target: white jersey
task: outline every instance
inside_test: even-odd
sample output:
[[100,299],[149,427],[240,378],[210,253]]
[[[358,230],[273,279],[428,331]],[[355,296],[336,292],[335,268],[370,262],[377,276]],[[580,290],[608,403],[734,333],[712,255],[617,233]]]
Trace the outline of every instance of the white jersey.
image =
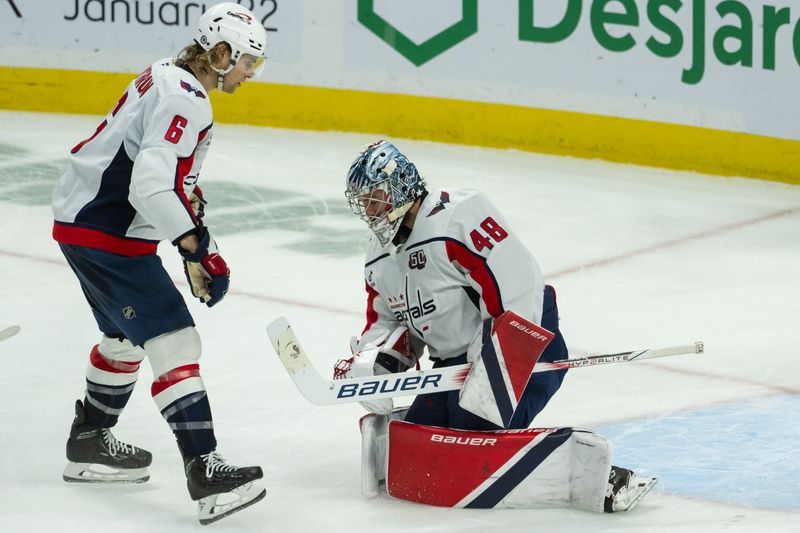
[[59,180],[53,192],[54,238],[61,243],[81,245],[130,256],[154,254],[159,241],[166,239],[174,242],[194,229],[198,224],[188,199],[195,186],[198,173],[211,141],[212,113],[207,92],[193,74],[175,65],[170,58],[155,63],[136,78],[94,134],[73,148],[66,171]]
[[479,332],[483,320],[510,310],[541,325],[544,286],[539,267],[531,253],[512,232],[507,222],[483,194],[472,190],[436,191],[429,192],[421,204],[412,230],[405,244],[396,249],[382,248],[375,237],[371,239],[366,256],[365,273],[368,294],[367,325],[359,343],[359,349],[400,325],[407,325],[412,336],[412,343],[419,355],[422,344],[427,345],[430,357],[438,359],[447,359],[466,353],[468,345]]

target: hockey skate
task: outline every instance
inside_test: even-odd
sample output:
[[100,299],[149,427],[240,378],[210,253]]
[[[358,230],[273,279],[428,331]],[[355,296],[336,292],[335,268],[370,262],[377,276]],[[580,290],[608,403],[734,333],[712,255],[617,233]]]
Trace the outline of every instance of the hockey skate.
[[604,511],[609,513],[625,511],[629,511],[636,507],[641,500],[646,496],[657,482],[659,478],[649,478],[637,477],[633,471],[628,469],[612,466],[610,471],[608,485],[604,505]]
[[187,485],[191,498],[198,503],[198,518],[201,524],[207,525],[239,511],[256,503],[266,496],[266,490],[254,482],[264,476],[262,470],[259,466],[237,467],[226,463],[223,457],[215,451],[205,455],[184,457],[185,472],[187,477]]
[[89,483],[142,483],[149,479],[148,468],[152,461],[152,456],[150,452],[116,440],[109,428],[99,428],[86,423],[83,403],[79,399],[75,406],[75,414],[66,448],[68,463],[63,473],[63,479],[68,482]]

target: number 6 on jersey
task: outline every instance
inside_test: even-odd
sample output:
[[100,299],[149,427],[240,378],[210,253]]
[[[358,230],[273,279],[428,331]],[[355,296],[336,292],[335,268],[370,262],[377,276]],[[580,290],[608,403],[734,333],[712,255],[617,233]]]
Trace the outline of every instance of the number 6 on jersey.
[[176,145],[180,140],[184,132],[183,130],[188,124],[187,119],[177,114],[173,119],[173,120],[165,136],[165,140],[166,140]]

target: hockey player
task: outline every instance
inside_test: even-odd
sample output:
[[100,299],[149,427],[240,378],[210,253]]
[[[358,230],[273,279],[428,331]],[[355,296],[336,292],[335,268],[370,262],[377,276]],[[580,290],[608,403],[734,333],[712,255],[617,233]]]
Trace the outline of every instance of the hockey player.
[[[539,266],[496,207],[481,193],[474,190],[429,190],[414,165],[390,142],[380,141],[367,147],[354,161],[347,176],[346,196],[352,211],[365,221],[374,234],[368,244],[365,265],[367,300],[366,325],[359,340],[352,346],[354,357],[337,361],[333,377],[358,377],[404,371],[414,365],[425,346],[435,368],[475,362],[486,347],[485,325],[501,319],[508,310],[553,334],[553,338],[539,355],[539,361],[551,361],[568,358],[567,348],[559,329],[555,290],[543,283]],[[464,408],[466,399],[456,391],[418,395],[402,419],[414,424],[464,430],[526,429],[562,384],[565,370],[532,374],[511,416],[501,425]],[[616,493],[627,487],[631,472],[612,466],[610,477],[617,483],[610,486],[606,509],[613,512]],[[392,398],[362,402],[367,409],[384,416],[392,413]],[[492,396],[492,386],[486,385],[478,401]]]
[[66,448],[68,464],[62,477],[69,482],[143,482],[149,479],[150,452],[116,440],[111,431],[132,393],[142,360],[147,357],[153,372],[152,397],[176,437],[184,463],[190,497],[197,502],[200,523],[210,523],[259,501],[267,492],[254,481],[263,477],[261,467],[237,467],[227,463],[217,451],[210,406],[198,364],[201,353],[201,341],[185,303],[155,253],[159,242],[167,238],[181,255],[193,295],[211,307],[220,302],[228,291],[230,272],[202,218],[205,201],[196,181],[212,137],[212,111],[208,96],[213,90],[232,94],[244,82],[261,73],[265,59],[266,31],[252,12],[233,2],[212,5],[200,18],[195,42],[182,50],[177,58],[157,61],[134,80],[92,136],[72,148],[67,168],[53,191],[54,237],[79,281],[102,335],[100,343],[92,348],[87,369],[85,398],[75,404],[75,416]]
[[[555,334],[540,358],[541,362],[568,358],[567,348],[559,330],[555,293],[552,287],[544,285],[538,264],[486,196],[475,190],[428,190],[414,165],[390,143],[381,141],[368,147],[355,161],[348,172],[346,196],[352,210],[366,222],[374,234],[369,243],[366,258],[367,324],[354,350],[357,355],[352,362],[358,375],[369,347],[395,344],[398,332],[408,332],[411,352],[418,355],[426,346],[435,369],[465,363],[468,359],[468,348],[481,329],[484,320],[498,317],[509,309]],[[458,404],[458,391],[422,395],[414,400],[405,418],[409,422],[458,429],[487,430],[501,428],[461,408]],[[526,428],[559,388],[565,376],[566,370],[533,375],[508,428]],[[403,371],[415,363],[414,357],[386,357],[386,350],[377,358],[378,371]],[[392,411],[391,399],[374,401],[373,410],[384,414]],[[374,365],[369,365],[361,374],[371,373]],[[340,365],[347,372],[347,361]]]

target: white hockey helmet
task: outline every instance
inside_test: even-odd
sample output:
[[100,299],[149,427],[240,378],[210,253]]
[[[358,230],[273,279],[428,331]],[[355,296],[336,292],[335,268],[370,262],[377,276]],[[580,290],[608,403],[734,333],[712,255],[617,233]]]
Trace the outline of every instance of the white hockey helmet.
[[264,67],[265,54],[267,39],[266,31],[262,24],[250,10],[234,2],[222,2],[211,7],[199,18],[198,29],[198,34],[195,41],[206,50],[210,50],[220,42],[226,42],[231,48],[231,56],[230,65],[218,73],[222,76],[235,67],[240,58],[245,54],[250,54],[256,58],[255,76],[260,75]]

